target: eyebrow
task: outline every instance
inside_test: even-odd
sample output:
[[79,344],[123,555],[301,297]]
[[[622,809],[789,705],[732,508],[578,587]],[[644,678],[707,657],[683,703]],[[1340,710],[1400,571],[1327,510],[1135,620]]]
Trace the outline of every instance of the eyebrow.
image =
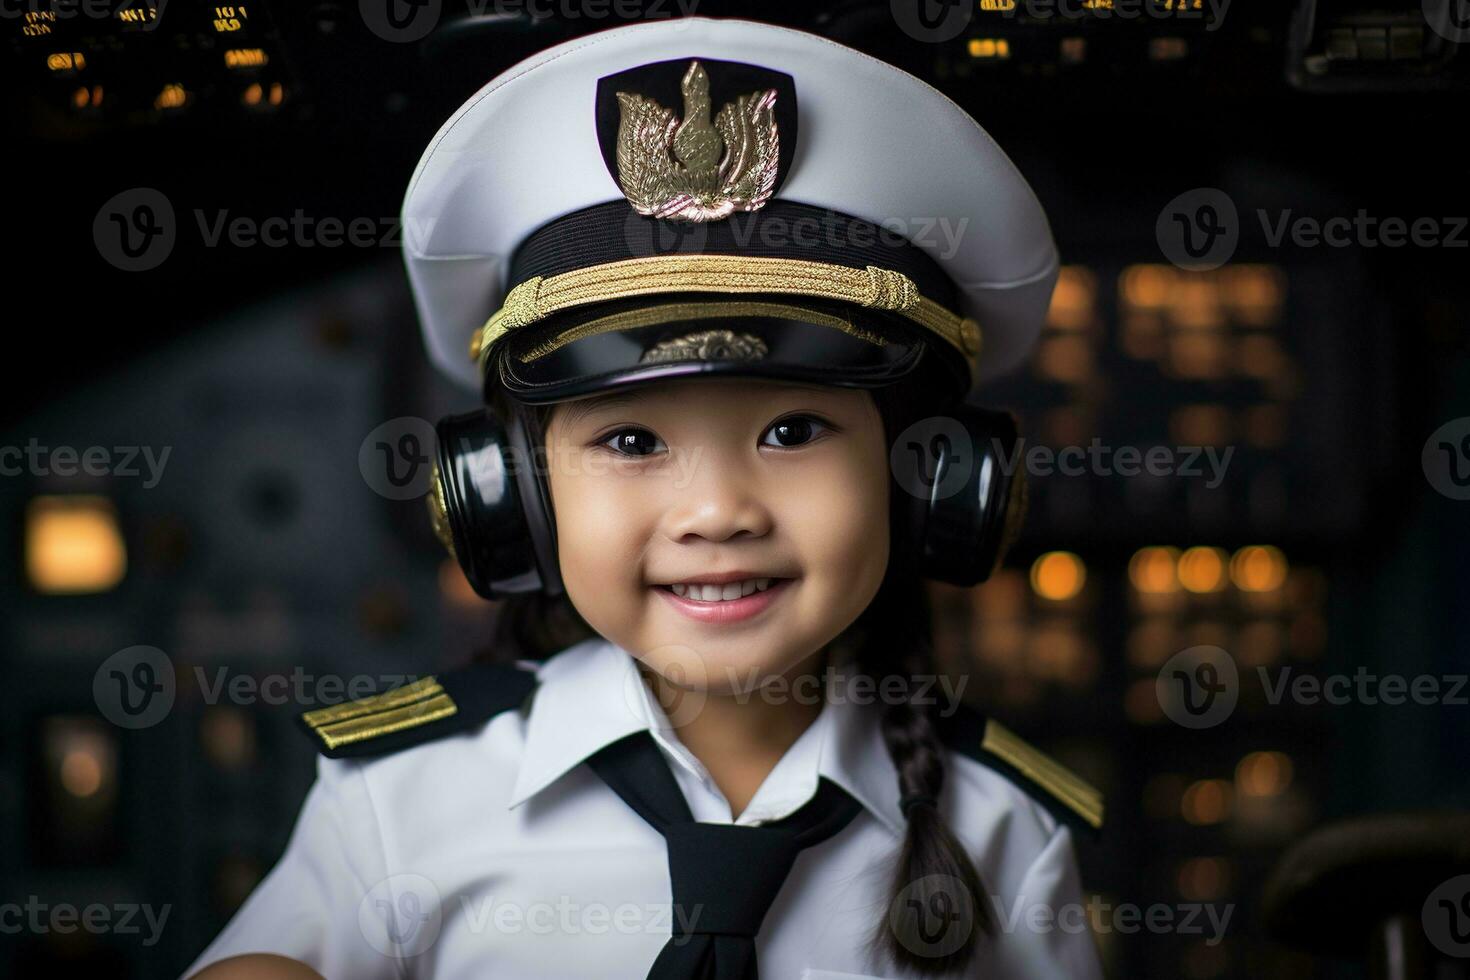
[[[561,425],[568,428],[574,426],[586,416],[596,410],[618,406],[635,400],[637,392],[628,390],[619,390],[573,400],[563,403],[564,412]],[[831,394],[836,386],[826,386],[783,380],[775,382],[782,387],[802,390],[825,395]]]
[[793,388],[812,392],[820,394],[832,394],[834,391],[845,390],[846,386],[808,384],[800,382],[783,380],[778,383],[783,387]]
[[563,403],[564,411],[562,422],[563,427],[573,427],[585,416],[595,410],[615,406],[633,400],[633,393],[629,391],[615,391]]

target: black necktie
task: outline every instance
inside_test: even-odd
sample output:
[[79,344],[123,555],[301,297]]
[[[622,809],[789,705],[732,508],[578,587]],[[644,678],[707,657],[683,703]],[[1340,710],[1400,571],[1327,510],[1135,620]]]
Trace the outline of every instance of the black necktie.
[[647,980],[758,980],[754,938],[800,851],[840,832],[862,808],[844,789],[822,776],[815,796],[790,816],[758,826],[696,822],[664,756],[646,729],[607,745],[588,759],[588,764],[634,810],[667,839],[673,906],[673,934],[651,967]]

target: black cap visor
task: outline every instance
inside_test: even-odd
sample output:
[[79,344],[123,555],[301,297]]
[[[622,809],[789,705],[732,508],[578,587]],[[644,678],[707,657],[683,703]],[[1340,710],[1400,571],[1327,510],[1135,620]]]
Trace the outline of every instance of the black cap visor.
[[[734,297],[715,300],[705,293],[629,299],[565,312],[545,323],[514,330],[492,349],[486,375],[487,387],[498,382],[514,399],[531,404],[554,402],[640,382],[699,375],[745,376],[864,388],[882,387],[906,377],[943,344],[895,314],[858,308],[841,302],[777,297]],[[961,391],[968,380],[962,358],[955,352],[947,371]]]

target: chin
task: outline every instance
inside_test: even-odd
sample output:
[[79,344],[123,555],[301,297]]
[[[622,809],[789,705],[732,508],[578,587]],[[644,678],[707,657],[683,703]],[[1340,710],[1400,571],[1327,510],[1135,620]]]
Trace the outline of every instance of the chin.
[[677,640],[652,645],[640,659],[677,687],[718,695],[732,695],[748,691],[773,677],[784,674],[818,649],[819,643],[808,648],[803,644],[792,645],[788,634],[785,639],[764,641],[758,635],[692,636],[686,631]]

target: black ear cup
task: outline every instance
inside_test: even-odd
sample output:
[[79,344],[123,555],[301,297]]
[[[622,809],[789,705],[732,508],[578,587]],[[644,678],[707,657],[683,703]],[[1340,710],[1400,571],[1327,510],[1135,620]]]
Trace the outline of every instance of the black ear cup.
[[1026,498],[1025,472],[1018,450],[1018,428],[1010,413],[984,410],[962,403],[946,413],[963,429],[963,438],[933,440],[934,470],[927,484],[931,495],[920,509],[920,525],[917,542],[919,567],[925,577],[960,586],[971,586],[984,581],[993,573],[1018,534],[1024,517]]
[[489,411],[483,410],[444,418],[436,426],[437,450],[428,505],[435,532],[458,562],[476,593],[487,599],[499,599],[512,594],[541,591],[554,595],[562,590],[554,535],[540,469],[541,460],[534,454],[523,417],[517,414],[506,427]]
[[551,597],[565,592],[560,572],[554,515],[551,505],[547,456],[544,450],[544,433],[534,430],[534,417],[527,411],[518,410],[512,418],[509,428],[510,439],[521,459],[528,461],[528,465],[519,467],[516,471],[528,528],[541,582],[540,590]]

